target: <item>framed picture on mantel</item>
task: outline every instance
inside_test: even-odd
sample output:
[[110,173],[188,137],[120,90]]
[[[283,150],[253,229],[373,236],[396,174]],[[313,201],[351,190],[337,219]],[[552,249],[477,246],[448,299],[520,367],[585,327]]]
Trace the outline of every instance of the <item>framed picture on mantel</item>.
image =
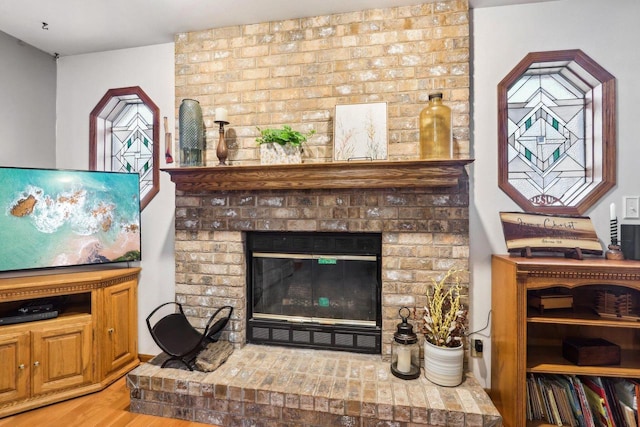
[[343,105],[336,105],[334,121],[334,143],[333,148],[335,161],[374,160],[386,160],[388,156],[387,104],[383,102],[378,103],[370,103]]

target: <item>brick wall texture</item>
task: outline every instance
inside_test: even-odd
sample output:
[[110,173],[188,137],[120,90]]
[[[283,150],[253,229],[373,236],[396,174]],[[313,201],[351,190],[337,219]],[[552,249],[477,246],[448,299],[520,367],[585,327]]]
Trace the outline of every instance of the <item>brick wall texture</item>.
[[[256,164],[260,161],[256,143],[257,127],[278,127],[286,123],[301,131],[316,129],[305,151],[305,162],[332,161],[333,115],[337,104],[387,102],[390,160],[419,158],[418,117],[431,92],[443,91],[445,103],[452,108],[456,156],[469,157],[469,16],[467,0],[450,0],[410,6],[220,28],[176,35],[176,113],[182,98],[196,99],[201,103],[207,135],[206,165],[217,165],[215,149],[219,134],[214,119],[216,107],[228,109],[227,139],[230,165]],[[253,230],[381,232],[383,237],[383,357],[389,357],[400,306],[423,306],[428,285],[453,266],[468,272],[468,181],[464,178],[456,188],[317,190],[176,193],[176,301],[183,303],[192,321],[203,325],[213,309],[228,303],[236,308],[226,338],[239,346],[244,345],[246,316],[244,232]],[[468,303],[468,274],[463,273],[464,301]]]
[[333,119],[336,105],[378,102],[387,102],[389,154],[390,160],[419,158],[419,113],[425,107],[429,93],[442,92],[444,101],[452,109],[455,154],[465,157],[469,156],[469,12],[467,0],[432,1],[410,6],[244,25],[177,34],[175,40],[176,113],[182,99],[191,98],[200,101],[206,128],[206,164],[217,165],[215,150],[219,137],[214,108],[225,107],[229,114],[226,138],[229,149],[228,163],[238,165],[258,162],[259,154],[255,140],[259,133],[257,128],[278,127],[287,124],[300,131],[314,129],[317,133],[310,138],[304,154],[306,162],[330,161],[333,157]]
[[[246,312],[245,231],[286,231],[377,232],[382,234],[382,328],[383,356],[390,356],[392,337],[399,319],[398,311],[403,306],[420,308],[425,305],[427,288],[431,283],[431,278],[437,278],[451,268],[468,271],[468,182],[465,178],[455,189],[317,190],[287,191],[178,193],[176,200],[176,300],[184,305],[187,315],[202,327],[215,308],[229,304],[235,308],[227,339],[241,346],[246,340],[245,324]],[[468,275],[462,274],[464,301],[468,306]]]

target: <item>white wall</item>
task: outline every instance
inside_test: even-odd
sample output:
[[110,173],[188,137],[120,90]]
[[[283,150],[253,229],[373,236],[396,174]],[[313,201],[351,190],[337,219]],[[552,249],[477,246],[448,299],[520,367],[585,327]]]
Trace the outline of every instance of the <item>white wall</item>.
[[50,55],[0,31],[0,91],[2,102],[0,106],[0,166],[9,166],[55,168],[55,134],[56,60]]
[[[170,131],[174,133],[175,106],[174,101],[174,44],[159,45],[91,54],[63,57],[58,60],[57,81],[57,105],[56,168],[87,169],[89,153],[89,114],[108,89],[123,87],[138,86],[159,106],[161,118],[167,115]],[[138,304],[139,352],[143,354],[156,354],[160,351],[153,342],[147,330],[145,319],[152,309],[161,303],[175,300],[174,228],[175,188],[167,173],[160,172],[160,191],[142,213],[142,261],[139,265],[142,269],[138,291]],[[164,157],[164,131],[162,127],[160,146],[160,168],[166,167]]]
[[[483,327],[490,309],[491,289],[490,257],[492,253],[506,253],[498,211],[522,211],[497,186],[497,84],[528,52],[568,49],[580,49],[617,78],[617,186],[584,215],[591,217],[600,239],[608,244],[609,204],[615,201],[621,219],[622,196],[640,196],[640,147],[637,128],[640,109],[640,80],[637,73],[640,68],[640,33],[637,22],[640,11],[640,3],[636,0],[618,0],[611,2],[596,0],[562,0],[551,2],[515,6],[474,9],[472,18],[473,72],[472,83],[473,125],[473,148],[475,160],[472,166],[470,224],[472,279],[472,321],[474,330]],[[485,338],[485,353],[483,359],[472,359],[472,370],[485,387],[490,386],[490,341]]]

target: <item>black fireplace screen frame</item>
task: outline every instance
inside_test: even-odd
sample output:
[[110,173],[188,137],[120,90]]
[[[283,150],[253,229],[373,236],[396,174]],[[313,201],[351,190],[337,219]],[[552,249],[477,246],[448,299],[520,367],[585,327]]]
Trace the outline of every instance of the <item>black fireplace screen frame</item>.
[[[378,233],[283,232],[249,232],[246,237],[247,269],[247,311],[246,326],[248,343],[308,348],[339,350],[373,354],[381,354],[381,266],[382,236]],[[375,261],[375,276],[374,280],[375,292],[374,312],[368,320],[351,322],[306,316],[272,316],[254,312],[254,289],[253,282],[255,259],[267,257],[273,253],[275,258],[296,258],[318,262],[335,259],[344,260],[362,260]]]

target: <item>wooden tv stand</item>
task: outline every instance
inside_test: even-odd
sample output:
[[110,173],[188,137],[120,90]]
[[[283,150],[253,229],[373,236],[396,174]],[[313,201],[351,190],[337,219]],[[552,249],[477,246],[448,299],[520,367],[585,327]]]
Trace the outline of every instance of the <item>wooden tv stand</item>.
[[83,272],[8,278],[0,279],[0,315],[5,316],[31,301],[41,301],[53,298],[62,300],[60,314],[55,318],[0,326],[0,418],[23,411],[98,391],[103,389],[139,364],[137,348],[137,287],[140,268],[124,268]]

